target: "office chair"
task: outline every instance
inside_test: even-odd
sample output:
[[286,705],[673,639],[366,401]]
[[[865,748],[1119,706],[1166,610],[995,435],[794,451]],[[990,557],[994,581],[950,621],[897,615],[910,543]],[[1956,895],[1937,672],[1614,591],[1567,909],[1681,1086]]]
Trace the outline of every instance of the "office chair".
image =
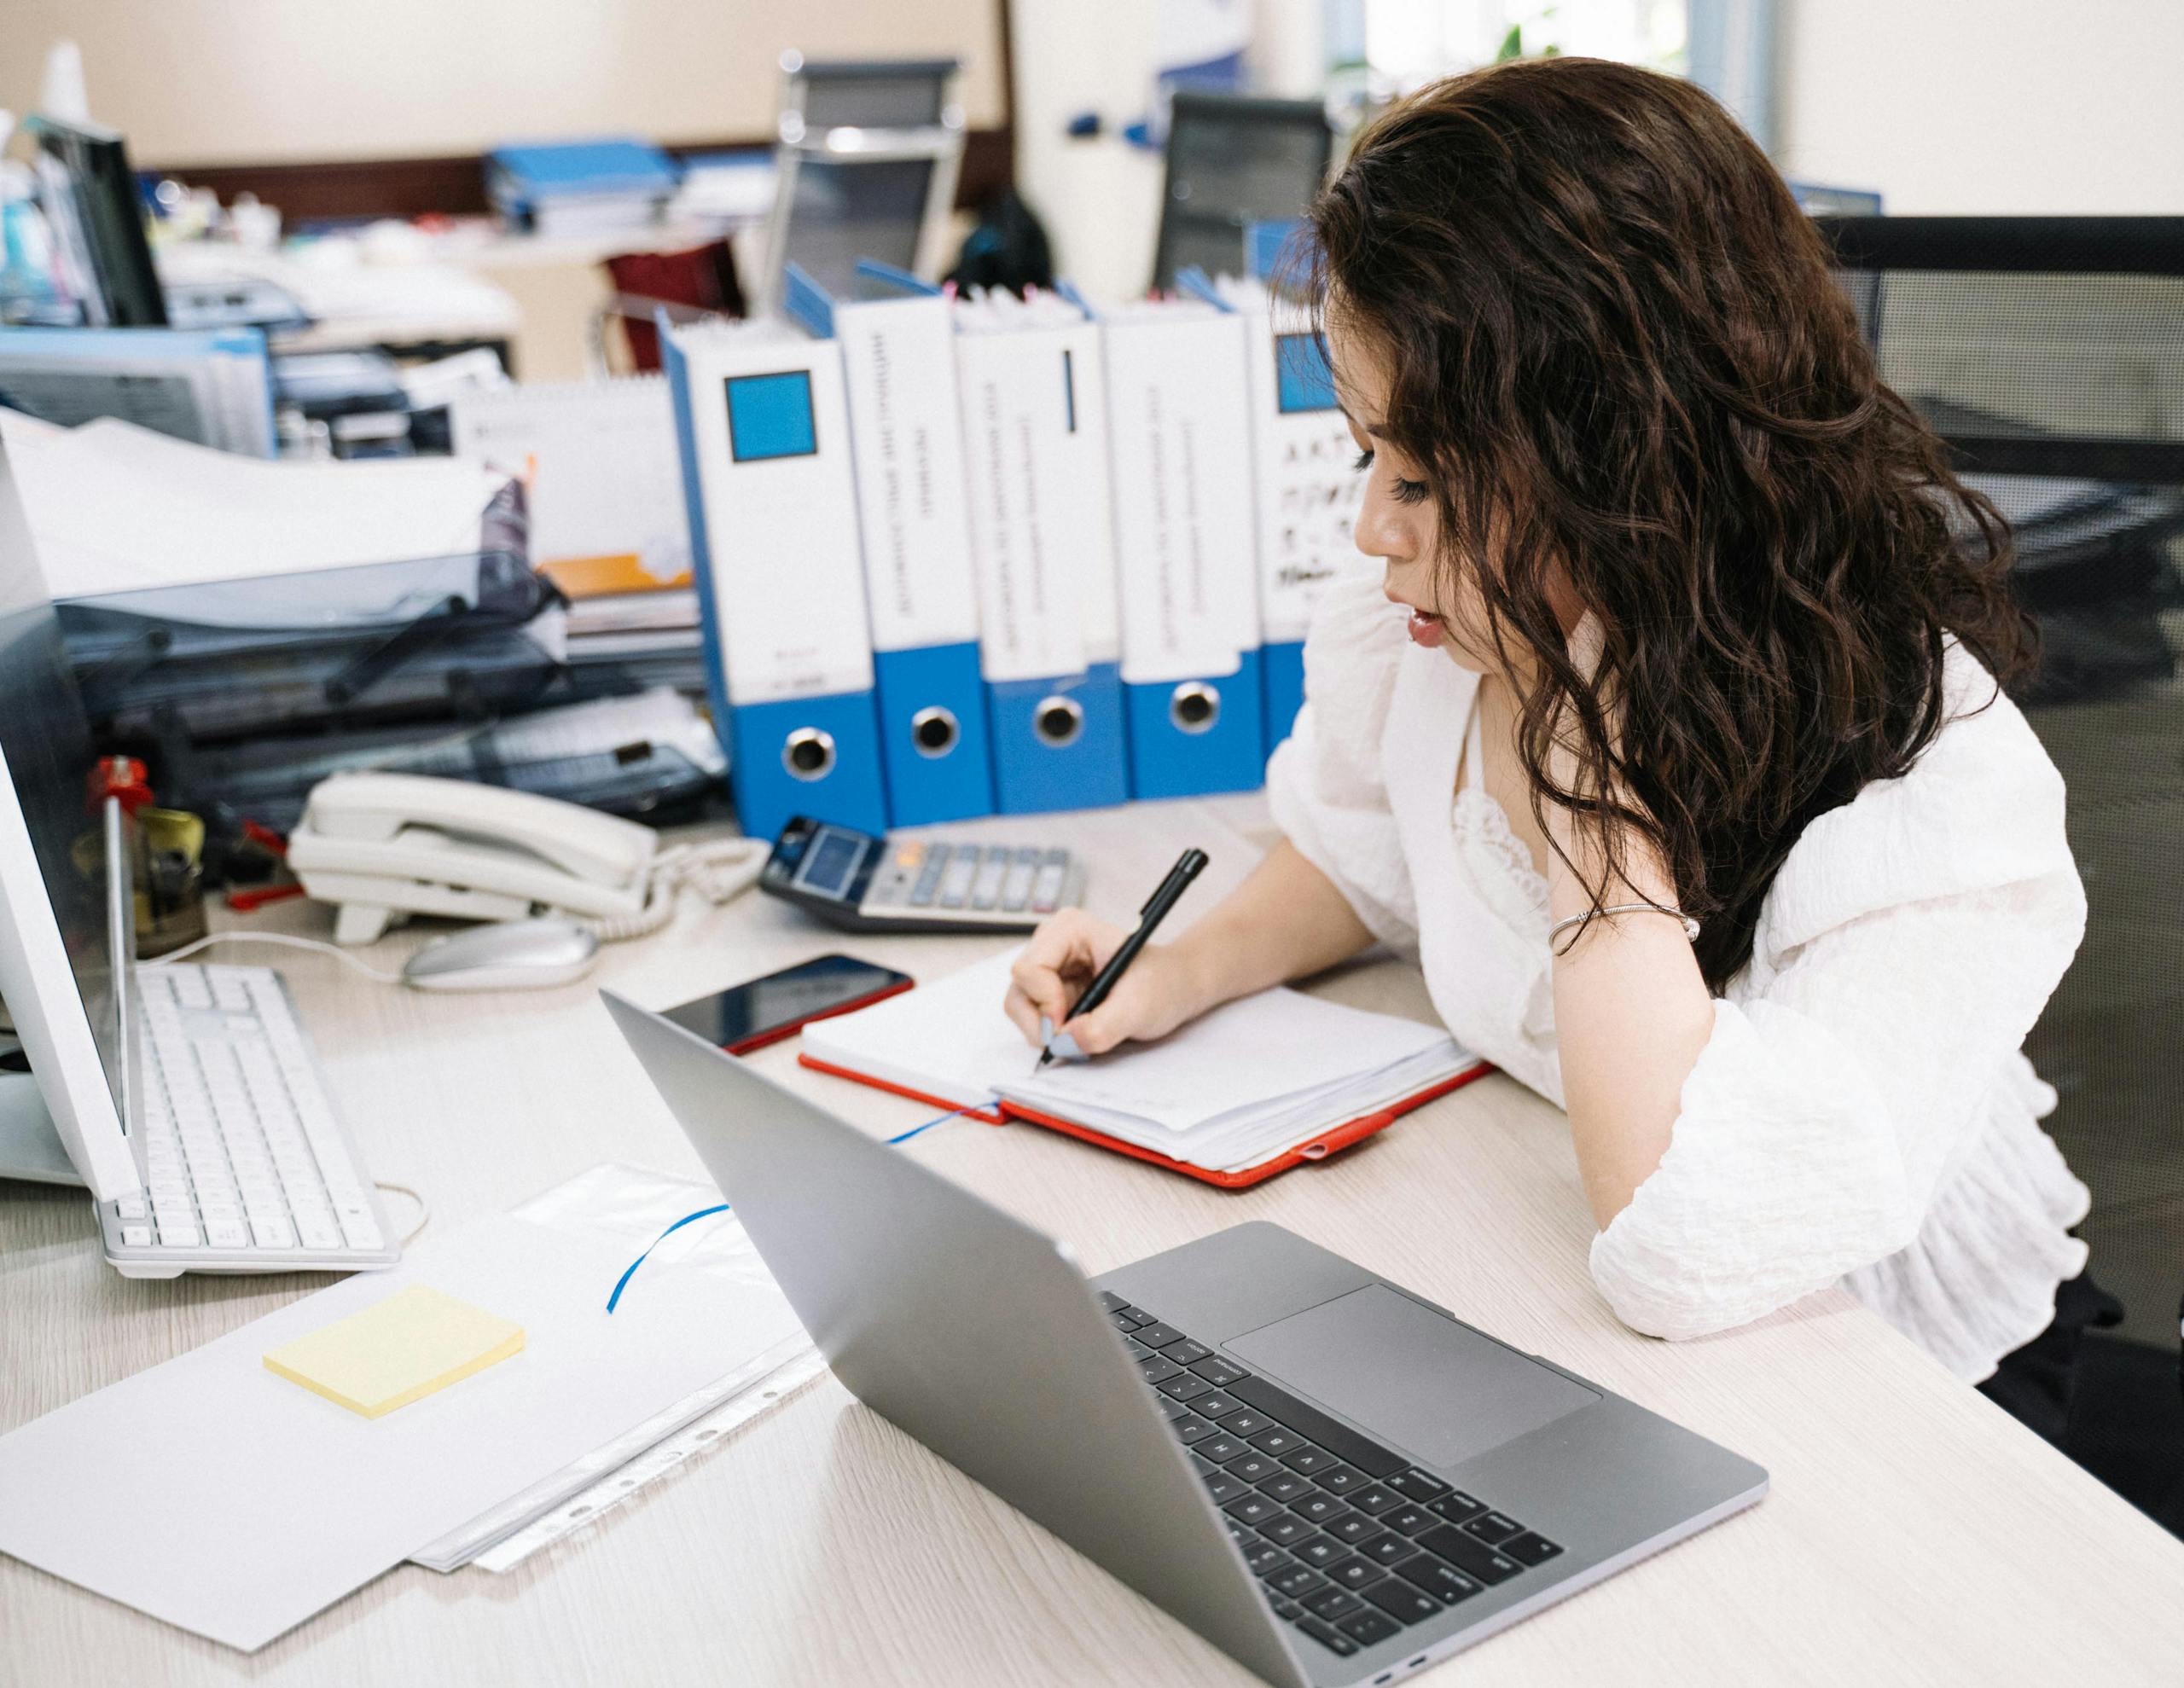
[[681,322],[713,317],[736,318],[745,315],[745,303],[729,242],[724,239],[680,252],[619,254],[603,260],[614,293],[592,320],[589,352],[595,374],[607,374],[611,360],[607,329],[609,323],[619,321],[634,373],[653,373],[662,368],[656,321],[663,310],[671,322]]
[[868,259],[934,280],[941,263],[964,147],[963,114],[951,91],[958,67],[954,60],[810,62],[793,52],[783,55],[783,101],[778,120],[775,196],[752,293],[754,315],[779,310],[787,265],[793,261],[836,296],[848,295],[857,262]]
[[1152,287],[1161,291],[1172,289],[1177,272],[1197,265],[1213,276],[1243,274],[1245,232],[1251,224],[1299,218],[1325,181],[1331,160],[1333,136],[1321,102],[1269,99],[1178,88],[1174,93],[1165,152],[1166,169]]
[[897,131],[933,128],[962,130],[965,118],[953,95],[961,62],[952,59],[813,61],[792,49],[781,56],[785,84],[777,127],[781,141],[799,144],[807,134],[843,126]]
[[2018,701],[2066,779],[2070,838],[2089,901],[2085,943],[2027,1042],[2028,1053],[2062,1099],[2046,1124],[2094,1198],[2080,1233],[2091,1245],[2090,1271],[2128,1309],[2118,1331],[2087,1337],[2086,1373],[2068,1451],[2146,1510],[2184,1530],[2184,1402],[2178,1395],[2179,1294],[2184,1291],[2184,218],[1891,218],[1821,217],[1886,380],[1949,442],[1965,478],[1992,497],[2015,530],[2015,583],[2042,633],[2042,658]]

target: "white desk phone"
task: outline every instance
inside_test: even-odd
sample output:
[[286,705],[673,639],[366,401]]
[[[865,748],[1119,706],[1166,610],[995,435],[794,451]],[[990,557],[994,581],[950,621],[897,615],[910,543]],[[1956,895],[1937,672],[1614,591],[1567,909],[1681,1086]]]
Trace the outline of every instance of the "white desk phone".
[[650,827],[550,798],[463,781],[410,774],[358,772],[333,775],[314,789],[288,841],[288,861],[310,896],[336,905],[335,940],[344,946],[369,944],[414,913],[485,922],[519,922],[543,912],[571,918],[598,941],[643,936],[668,922],[678,886],[692,880],[715,902],[724,902],[758,880],[768,843],[747,838],[663,848]]

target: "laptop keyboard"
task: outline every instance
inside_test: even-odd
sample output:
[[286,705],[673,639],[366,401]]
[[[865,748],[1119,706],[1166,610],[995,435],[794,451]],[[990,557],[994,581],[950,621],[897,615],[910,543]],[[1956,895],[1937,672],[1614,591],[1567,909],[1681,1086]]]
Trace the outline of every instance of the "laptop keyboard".
[[1478,1498],[1457,1489],[1112,1293],[1101,1299],[1229,1528],[1277,1615],[1339,1656],[1351,1656],[1560,1555],[1564,1548]]

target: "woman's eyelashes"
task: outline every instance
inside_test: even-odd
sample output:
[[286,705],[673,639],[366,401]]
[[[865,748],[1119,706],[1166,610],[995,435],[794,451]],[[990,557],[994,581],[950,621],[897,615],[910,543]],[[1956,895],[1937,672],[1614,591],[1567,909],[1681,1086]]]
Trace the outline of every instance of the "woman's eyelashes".
[[[1425,483],[1397,478],[1393,484],[1394,495],[1398,502],[1406,504],[1414,504],[1424,501],[1430,496],[1430,489]],[[1376,454],[1374,449],[1368,447],[1360,452],[1354,464],[1355,470],[1359,473],[1369,472],[1376,461]]]

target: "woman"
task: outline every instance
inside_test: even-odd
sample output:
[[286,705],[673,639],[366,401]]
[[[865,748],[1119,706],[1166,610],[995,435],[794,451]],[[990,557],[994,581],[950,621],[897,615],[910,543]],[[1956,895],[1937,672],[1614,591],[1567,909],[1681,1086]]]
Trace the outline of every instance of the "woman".
[[1031,1037],[1046,1014],[1089,1053],[1164,1034],[1225,1000],[1321,970],[1380,941],[1416,949],[1437,1009],[1455,1039],[1566,1110],[1598,1234],[1591,1272],[1614,1312],[1639,1331],[1688,1338],[1744,1323],[1838,1280],[1952,1369],[2059,1436],[2077,1331],[2101,1306],[2071,1230],[2088,1199],[2036,1121],[2054,1105],[2019,1048],[2081,939],[2084,901],[2065,839],[2062,781],[1999,683],[2023,668],[2030,631],[2007,595],[2007,537],[1993,507],[1953,477],[1942,446],[1879,375],[1815,231],[1735,122],[1689,84],[1608,62],[1555,60],[1501,67],[1436,84],[1376,122],[1311,212],[1328,345],[1367,481],[1356,542],[1385,572],[1329,590],[1306,645],[1308,703],[1267,774],[1283,844],[1178,942],[1148,949],[1104,1006],[1072,1021],[1066,1010],[1122,934],[1080,912],[1050,919],[1017,965],[1008,1011]]

